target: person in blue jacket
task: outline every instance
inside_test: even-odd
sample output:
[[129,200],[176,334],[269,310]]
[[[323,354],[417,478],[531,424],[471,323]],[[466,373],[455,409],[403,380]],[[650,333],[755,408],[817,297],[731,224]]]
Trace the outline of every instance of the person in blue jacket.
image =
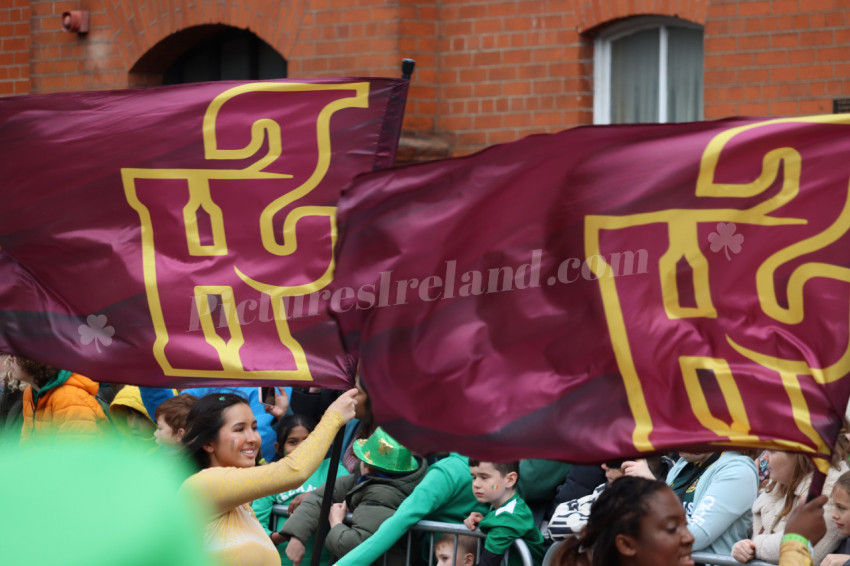
[[[667,482],[682,502],[687,517],[689,529],[694,536],[693,550],[730,556],[733,544],[748,537],[752,524],[752,506],[757,496],[759,484],[758,471],[752,457],[732,451],[711,453],[696,453],[680,452],[680,457],[667,474]],[[652,475],[644,460],[623,462],[622,469],[626,476],[640,476],[652,479]]]
[[[261,450],[263,458],[270,462],[275,454],[276,432],[272,426],[273,416],[267,412],[261,400],[259,387],[208,387],[206,388],[195,388],[181,389],[181,393],[189,393],[199,398],[211,393],[233,393],[247,398],[250,406],[257,420],[257,429],[262,438]],[[160,403],[176,395],[174,389],[141,387],[142,400],[149,415],[154,415]]]

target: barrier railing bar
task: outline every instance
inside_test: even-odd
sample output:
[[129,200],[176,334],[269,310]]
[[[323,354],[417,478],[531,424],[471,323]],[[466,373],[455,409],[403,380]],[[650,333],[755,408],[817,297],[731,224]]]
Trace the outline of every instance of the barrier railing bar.
[[[433,532],[447,533],[457,535],[464,535],[473,536],[482,539],[486,536],[479,530],[471,531],[463,524],[446,523],[442,522],[422,520],[415,524],[410,530],[414,530],[435,533]],[[524,566],[532,566],[533,564],[530,552],[525,542],[521,539],[516,539],[513,545],[516,549]],[[430,555],[433,556],[433,535],[431,541]],[[506,554],[506,561],[511,551]]]
[[[423,520],[416,523],[407,533],[408,540],[407,563],[411,564],[412,531],[420,531],[430,533],[429,539],[429,566],[432,562],[434,553],[434,533],[445,533],[472,536],[482,539],[486,538],[480,530],[470,531],[463,523],[458,524]],[[719,566],[739,566],[740,564],[730,557],[704,553],[694,553],[693,557],[697,564],[715,564]],[[519,553],[523,566],[533,566],[531,554],[525,542],[518,538],[514,543],[515,550]],[[288,516],[288,505],[274,504],[271,511],[276,526],[277,516]],[[774,566],[759,561],[748,562],[746,566]],[[506,564],[513,548],[506,553],[505,560]],[[348,513],[345,520],[350,523],[352,513]],[[711,562],[697,560],[697,556],[711,560]],[[457,551],[457,539],[455,539],[455,555]],[[385,553],[383,562],[385,566],[387,558]],[[480,559],[480,542],[478,552]],[[726,561],[714,561],[719,559]]]
[[[723,555],[704,552],[693,552],[691,556],[695,563],[700,564],[718,566],[742,566],[742,563],[737,561],[729,555]],[[775,564],[758,560],[752,560],[752,561],[744,563],[747,566],[775,566]]]

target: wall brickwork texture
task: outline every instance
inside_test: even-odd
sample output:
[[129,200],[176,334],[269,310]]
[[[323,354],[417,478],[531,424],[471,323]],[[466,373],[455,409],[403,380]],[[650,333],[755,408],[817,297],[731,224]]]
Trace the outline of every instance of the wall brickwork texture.
[[[250,30],[287,59],[289,77],[348,76],[399,76],[402,57],[417,60],[406,115],[402,160],[425,159],[467,153],[529,135],[593,123],[593,38],[609,24],[634,16],[659,15],[679,18],[704,26],[704,111],[707,119],[738,115],[795,115],[832,112],[832,99],[850,96],[850,0],[287,0],[74,0],[1,0],[0,5],[0,96],[118,88],[159,84],[164,70],[198,39],[197,31],[212,23]],[[92,30],[84,35],[62,31],[59,18],[65,10],[89,10]]]
[[733,115],[802,115],[832,112],[832,99],[846,97],[850,92],[850,0],[757,0],[744,2],[709,2],[705,31],[705,118],[718,118]]
[[29,0],[4,0],[0,5],[0,96],[19,95],[28,94],[30,90],[31,17]]

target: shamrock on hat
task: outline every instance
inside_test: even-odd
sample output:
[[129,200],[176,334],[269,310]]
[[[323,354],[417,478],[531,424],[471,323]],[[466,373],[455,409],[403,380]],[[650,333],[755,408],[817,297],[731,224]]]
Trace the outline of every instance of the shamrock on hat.
[[410,450],[400,444],[382,429],[378,427],[368,439],[360,439],[353,444],[352,449],[356,456],[370,467],[378,471],[390,473],[404,473],[416,470],[419,465]]

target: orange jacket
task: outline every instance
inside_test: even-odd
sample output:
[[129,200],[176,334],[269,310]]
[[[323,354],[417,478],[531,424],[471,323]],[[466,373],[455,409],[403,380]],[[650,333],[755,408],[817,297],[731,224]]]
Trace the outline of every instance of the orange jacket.
[[96,438],[108,431],[109,421],[95,397],[100,385],[85,376],[73,373],[63,382],[49,384],[37,394],[37,407],[33,400],[33,390],[31,385],[24,391],[23,404],[23,424],[21,436],[22,444],[34,439],[43,440],[54,440],[58,437]]

